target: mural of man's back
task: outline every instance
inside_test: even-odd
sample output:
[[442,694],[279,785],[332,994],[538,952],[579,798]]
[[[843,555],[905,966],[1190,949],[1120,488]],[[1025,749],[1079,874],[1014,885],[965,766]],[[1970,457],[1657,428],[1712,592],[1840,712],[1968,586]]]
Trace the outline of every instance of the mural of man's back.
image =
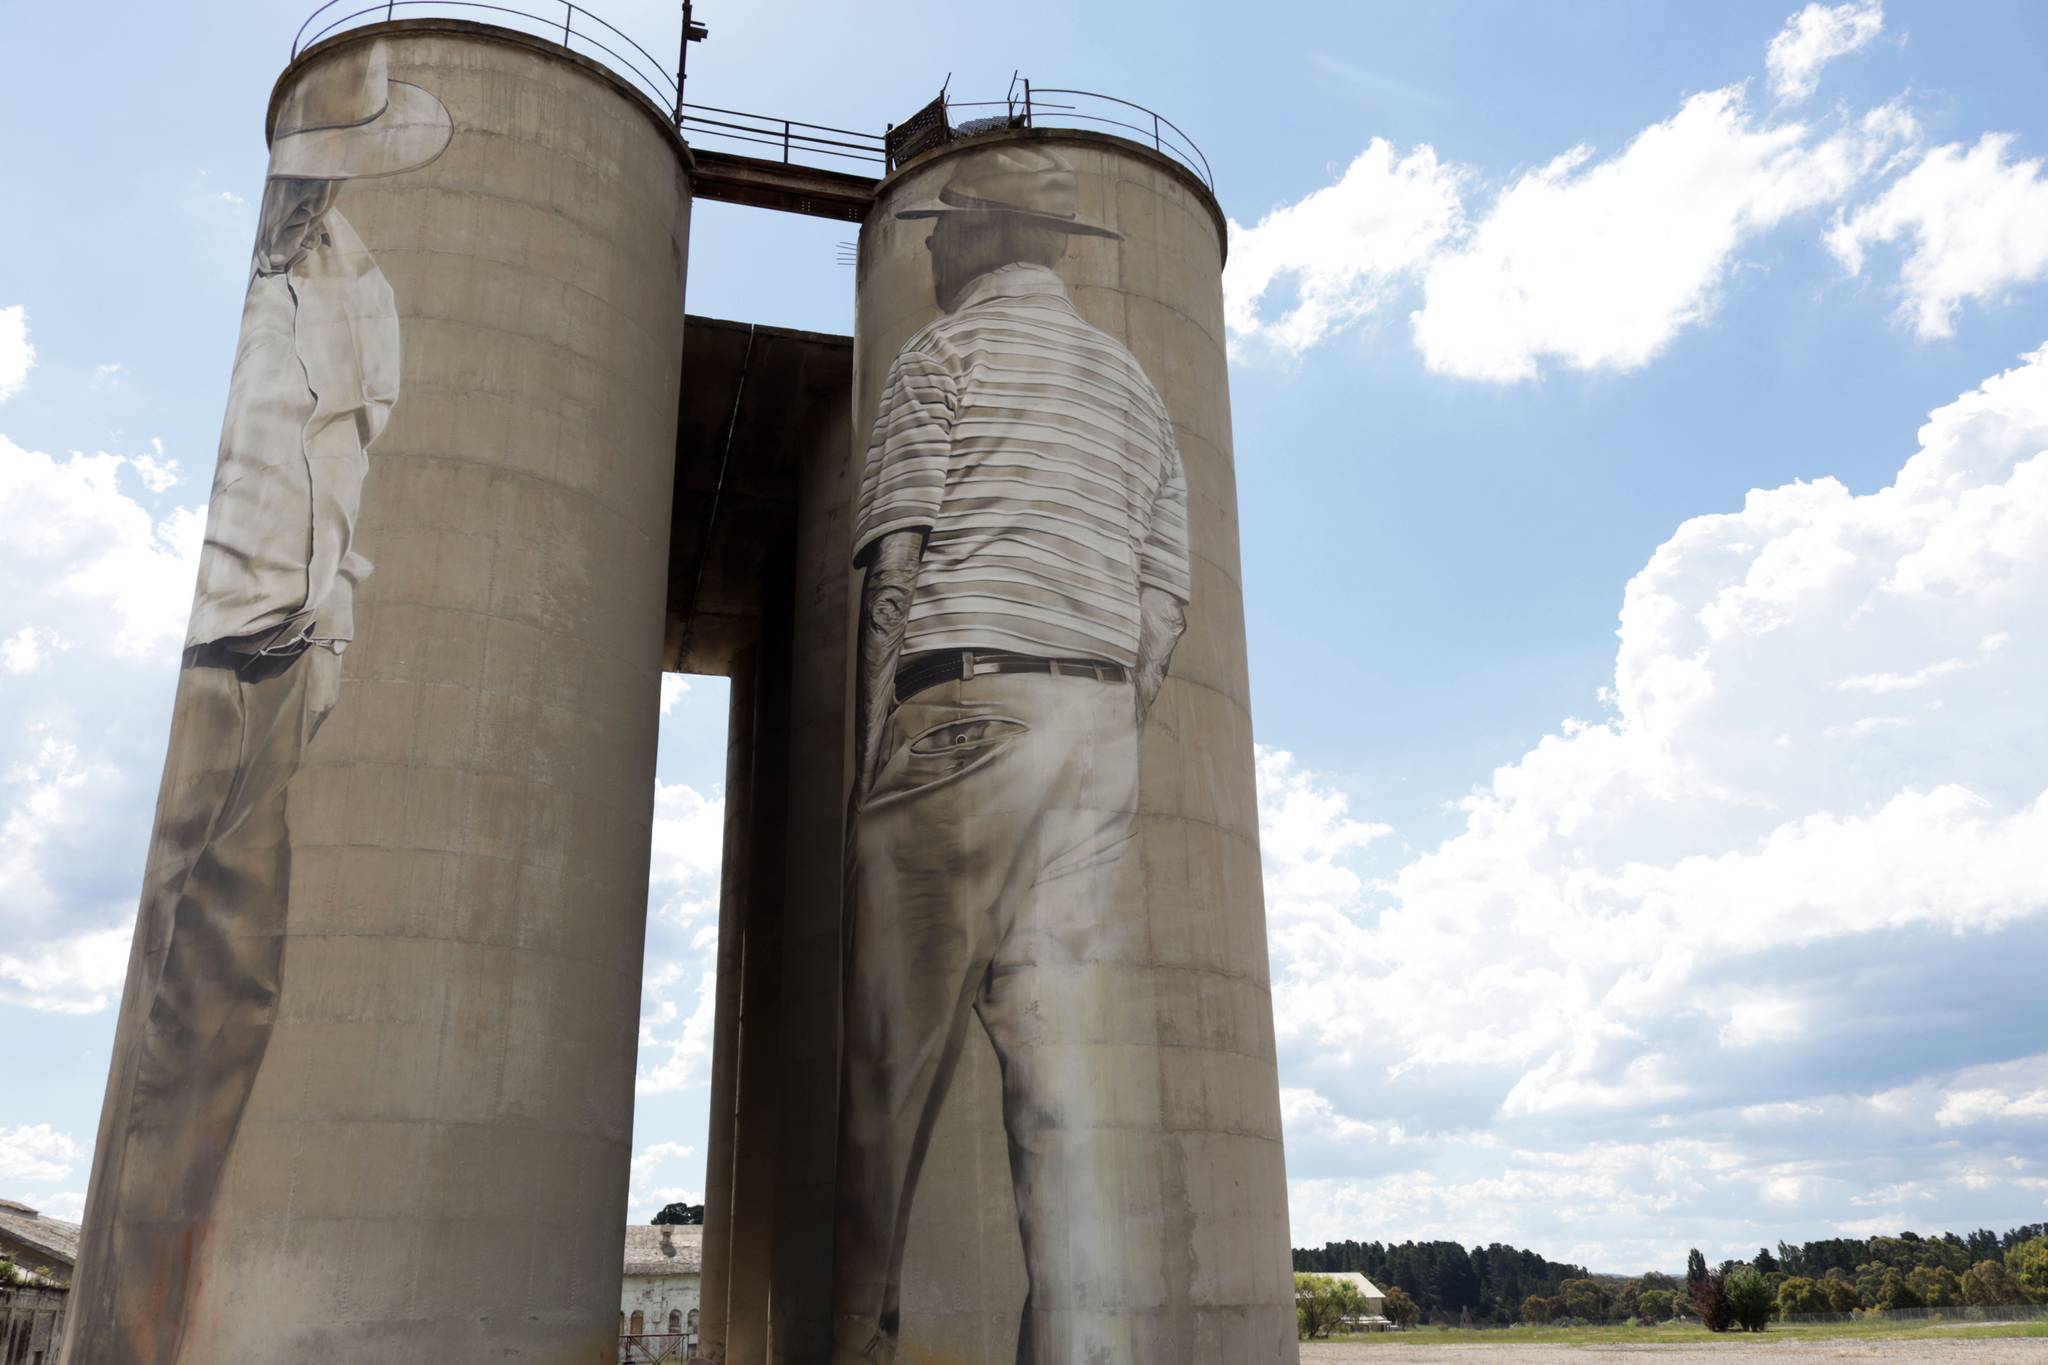
[[1051,150],[1015,144],[964,157],[933,199],[897,210],[898,219],[927,219],[935,298],[945,315],[908,339],[891,366],[867,455],[854,534],[861,595],[836,1259],[836,1362],[896,1360],[902,1257],[920,1165],[973,1017],[996,1051],[1029,1289],[1016,1348],[1020,1363],[1141,1359],[1121,1283],[1158,1263],[1141,1191],[1155,1175],[1147,1135],[1159,1128],[1156,1091],[1119,1084],[1135,1048],[1152,1041],[1142,918],[1117,891],[1134,844],[1139,734],[1182,632],[1190,590],[1186,481],[1162,397],[1124,344],[1081,318],[1054,268],[1074,236],[1117,237],[1079,214],[1075,173]]

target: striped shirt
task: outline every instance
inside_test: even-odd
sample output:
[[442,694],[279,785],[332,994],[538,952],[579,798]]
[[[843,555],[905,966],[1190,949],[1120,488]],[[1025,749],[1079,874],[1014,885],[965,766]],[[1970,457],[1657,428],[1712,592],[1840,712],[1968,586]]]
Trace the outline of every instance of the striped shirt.
[[969,286],[955,310],[912,337],[899,352],[886,383],[862,481],[854,544],[856,562],[885,534],[913,528],[927,533],[903,641],[904,656],[932,650],[1004,650],[1044,657],[1088,657],[1131,666],[1138,660],[1140,586],[1152,586],[1185,603],[1190,596],[1185,475],[1164,403],[1126,346],[1081,319],[1055,273],[1021,262],[992,271]]

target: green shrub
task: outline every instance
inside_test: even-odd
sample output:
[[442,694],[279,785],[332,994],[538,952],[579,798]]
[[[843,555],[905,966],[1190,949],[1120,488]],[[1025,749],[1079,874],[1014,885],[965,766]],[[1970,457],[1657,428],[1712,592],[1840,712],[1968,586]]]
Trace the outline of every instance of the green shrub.
[[1330,1336],[1347,1316],[1363,1314],[1367,1306],[1366,1300],[1354,1285],[1322,1275],[1296,1273],[1294,1277],[1298,1335],[1303,1339]]
[[2048,1302],[2048,1237],[2039,1237],[2016,1245],[2005,1255],[2005,1269],[2018,1286],[2033,1302]]
[[1725,1278],[1724,1290],[1733,1322],[1748,1332],[1762,1332],[1776,1307],[1772,1289],[1766,1277],[1752,1268],[1741,1267]]

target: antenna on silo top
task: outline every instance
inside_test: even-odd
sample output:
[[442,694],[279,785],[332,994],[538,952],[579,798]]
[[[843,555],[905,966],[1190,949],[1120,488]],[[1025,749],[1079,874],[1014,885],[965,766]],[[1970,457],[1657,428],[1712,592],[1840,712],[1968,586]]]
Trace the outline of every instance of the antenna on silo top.
[[681,127],[689,43],[705,41],[708,37],[708,28],[693,18],[694,0],[682,0],[682,31],[679,43],[679,54],[676,84],[676,105],[673,113],[676,126]]

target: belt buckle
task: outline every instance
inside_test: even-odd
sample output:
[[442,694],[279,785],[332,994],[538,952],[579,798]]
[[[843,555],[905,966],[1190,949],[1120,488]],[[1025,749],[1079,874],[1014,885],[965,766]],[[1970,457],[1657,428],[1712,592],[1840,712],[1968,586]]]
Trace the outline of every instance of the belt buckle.
[[973,651],[962,651],[961,658],[961,677],[963,681],[973,679],[976,675],[976,666],[975,655]]

